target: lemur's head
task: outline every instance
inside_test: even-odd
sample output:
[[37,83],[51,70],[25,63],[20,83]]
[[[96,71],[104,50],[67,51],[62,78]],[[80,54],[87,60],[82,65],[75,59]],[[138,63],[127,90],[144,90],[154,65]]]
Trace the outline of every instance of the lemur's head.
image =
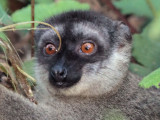
[[[56,52],[56,48],[58,48],[59,44],[59,40],[55,32],[51,29],[42,29],[36,30],[35,35],[36,53],[37,63],[36,74],[37,80],[44,84],[48,87],[49,92],[53,92],[55,94],[62,94],[68,96],[92,96],[106,94],[111,94],[119,88],[123,81],[128,69],[128,65],[130,57],[131,45],[131,35],[128,27],[123,23],[119,21],[114,21],[106,17],[94,12],[88,11],[73,11],[65,13],[52,17],[45,21],[55,27],[58,32],[59,32],[62,39],[62,45],[60,51]],[[45,28],[45,25],[40,24],[37,28]]]

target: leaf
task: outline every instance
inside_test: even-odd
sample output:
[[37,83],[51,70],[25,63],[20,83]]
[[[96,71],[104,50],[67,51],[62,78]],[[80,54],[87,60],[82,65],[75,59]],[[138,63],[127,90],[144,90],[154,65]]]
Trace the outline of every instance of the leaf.
[[[32,59],[24,62],[22,67],[25,72],[32,77],[35,78],[35,74],[34,69],[35,59]],[[31,86],[35,86],[36,82],[28,78],[28,82],[29,82]]]
[[5,0],[0,0],[0,4],[4,10],[5,9],[7,8],[7,2],[9,1]]
[[[36,4],[35,7],[35,20],[38,21],[43,21],[48,18],[54,15],[64,12],[71,10],[79,10],[77,9],[87,10],[89,9],[89,5],[87,4],[82,4],[78,2],[71,0],[67,1],[63,0],[64,1],[60,1],[56,3],[42,4]],[[20,22],[31,21],[31,7],[30,5],[26,7],[16,11],[13,15],[12,13],[12,18],[14,22]],[[26,25],[25,27],[29,27],[32,25]],[[22,27],[24,28],[24,26],[20,26]]]
[[160,42],[160,10],[158,15],[156,16],[159,16],[155,18],[152,22],[150,26],[150,29],[148,31],[148,35],[151,40],[155,41],[155,40]]
[[160,88],[160,68],[159,68],[147,76],[145,77],[144,78],[139,84],[140,86],[144,88],[148,88],[154,86],[158,88]]
[[[135,14],[141,16],[145,16],[150,18],[154,18],[153,17],[152,13],[146,2],[146,0],[121,0],[119,1],[114,1],[113,4],[119,9],[120,9],[123,14]],[[154,7],[157,11],[160,10],[160,0],[151,0]]]
[[16,66],[20,73],[21,73],[26,77],[28,78],[34,83],[37,81],[31,76],[24,71],[17,65],[18,66]]
[[134,35],[133,38],[134,39],[133,42],[133,55],[139,63],[141,63],[144,67],[151,68],[149,69],[153,70],[159,67],[160,65],[160,44],[158,44],[155,42],[150,42],[152,41],[147,38],[147,34],[143,35]]
[[[4,32],[0,32],[0,38],[4,40],[5,41],[7,41],[7,37]],[[0,27],[0,29],[1,29],[1,28]]]
[[35,3],[50,3],[54,1],[55,0],[35,0]]
[[[1,40],[1,39],[6,42],[8,41],[8,39],[4,32],[0,32],[0,52],[7,52],[4,50],[6,50],[5,46]],[[0,27],[0,29],[1,29],[1,28]]]
[[151,71],[152,72],[153,71],[148,68],[141,66],[140,65],[131,63],[129,67],[129,70],[133,71],[132,72],[137,74],[143,77],[144,76],[148,75]]
[[[35,4],[40,3],[50,3],[55,1],[53,0],[35,0]],[[31,3],[31,0],[28,1]]]
[[135,34],[133,37],[133,50],[132,54],[136,59],[138,62],[142,64],[143,69],[138,69],[140,68],[136,66],[135,65],[133,70],[133,67],[130,67],[132,71],[136,72],[134,71],[135,68],[140,70],[137,72],[139,75],[143,76],[147,75],[150,70],[150,72],[156,69],[160,66],[160,42],[155,41],[151,39],[150,38],[148,32],[150,29],[150,25],[148,25],[143,31],[141,34]]
[[12,23],[12,20],[10,16],[5,12],[1,6],[1,3],[0,6],[0,22],[7,25]]

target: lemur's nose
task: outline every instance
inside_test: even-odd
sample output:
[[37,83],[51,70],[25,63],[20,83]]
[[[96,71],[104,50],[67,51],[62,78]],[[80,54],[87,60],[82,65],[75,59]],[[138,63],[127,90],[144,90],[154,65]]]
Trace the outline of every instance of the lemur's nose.
[[67,69],[65,67],[59,66],[55,66],[51,68],[51,74],[55,81],[58,82],[64,82],[65,77],[66,79],[67,73]]

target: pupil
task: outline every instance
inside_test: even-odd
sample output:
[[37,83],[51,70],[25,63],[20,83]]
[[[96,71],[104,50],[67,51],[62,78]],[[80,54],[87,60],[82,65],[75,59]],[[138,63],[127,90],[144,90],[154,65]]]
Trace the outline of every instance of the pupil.
[[87,46],[86,45],[85,50],[89,50],[90,48],[91,47]]
[[52,47],[49,47],[49,51],[52,51]]

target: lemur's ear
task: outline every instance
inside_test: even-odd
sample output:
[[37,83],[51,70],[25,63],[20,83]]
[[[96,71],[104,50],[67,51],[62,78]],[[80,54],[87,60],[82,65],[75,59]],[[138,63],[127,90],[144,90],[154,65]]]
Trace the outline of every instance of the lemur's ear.
[[128,41],[129,42],[133,41],[132,40],[132,36],[129,28],[124,22],[120,21],[116,21],[114,22],[115,26],[115,31],[118,31],[115,33],[118,33],[117,36],[118,34],[120,39],[124,39]]

